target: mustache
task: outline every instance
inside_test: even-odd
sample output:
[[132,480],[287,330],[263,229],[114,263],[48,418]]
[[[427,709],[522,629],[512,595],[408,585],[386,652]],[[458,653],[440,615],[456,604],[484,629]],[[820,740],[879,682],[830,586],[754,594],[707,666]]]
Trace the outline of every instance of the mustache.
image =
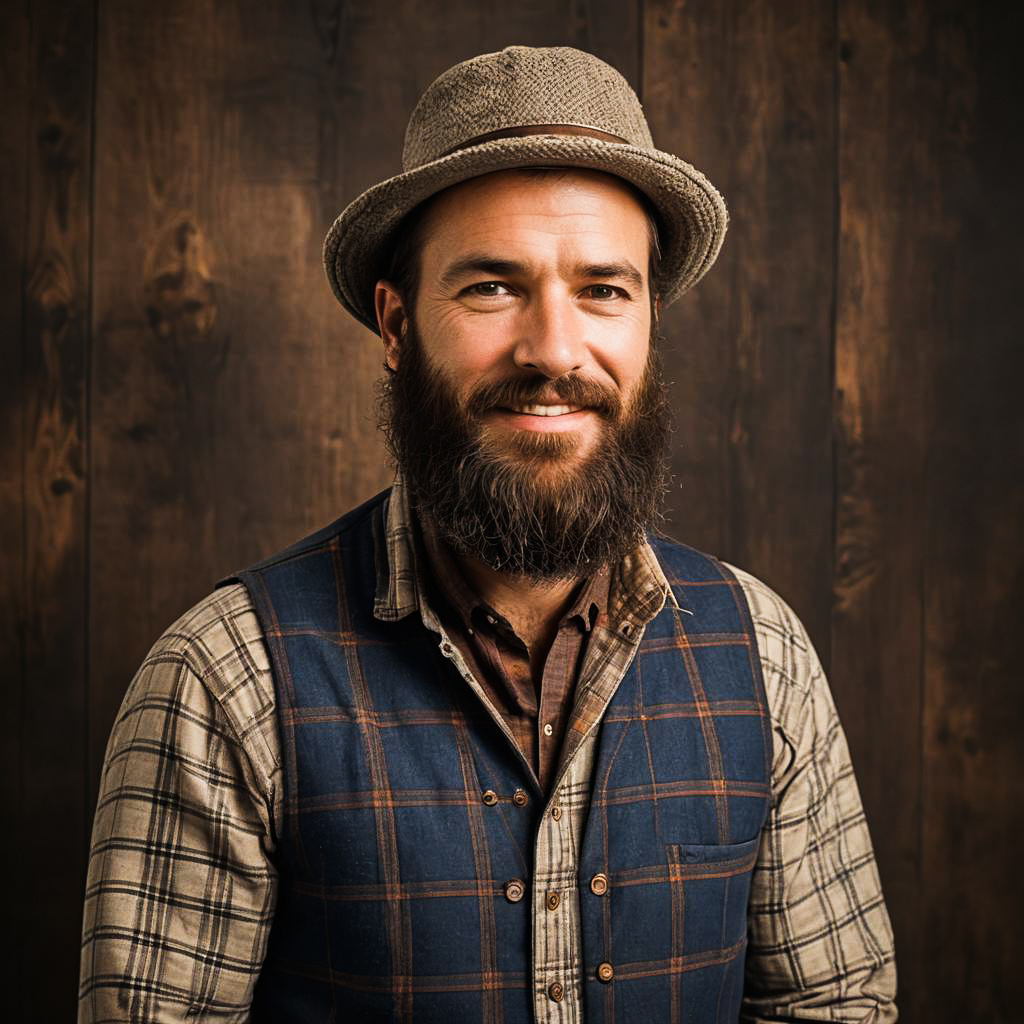
[[552,380],[543,376],[510,379],[480,384],[466,400],[465,411],[470,417],[476,418],[493,409],[540,403],[553,404],[560,401],[566,404],[588,408],[609,419],[621,417],[623,403],[617,393],[610,388],[575,372]]

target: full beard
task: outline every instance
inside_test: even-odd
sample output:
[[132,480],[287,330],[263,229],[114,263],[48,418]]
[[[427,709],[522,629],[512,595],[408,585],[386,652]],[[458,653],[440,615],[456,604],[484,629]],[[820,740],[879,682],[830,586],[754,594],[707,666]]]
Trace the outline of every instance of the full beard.
[[[380,424],[391,454],[405,478],[415,510],[428,518],[455,552],[477,559],[494,570],[543,582],[581,578],[622,557],[637,546],[658,515],[665,485],[670,421],[662,376],[653,336],[644,377],[626,408],[613,390],[573,373],[553,381],[540,375],[481,385],[461,407],[455,389],[441,371],[428,364],[415,329],[411,324],[398,369],[381,383]],[[543,394],[593,411],[600,419],[601,433],[589,455],[576,457],[579,437],[571,432],[505,431],[493,438],[480,418],[490,409],[528,404]]]

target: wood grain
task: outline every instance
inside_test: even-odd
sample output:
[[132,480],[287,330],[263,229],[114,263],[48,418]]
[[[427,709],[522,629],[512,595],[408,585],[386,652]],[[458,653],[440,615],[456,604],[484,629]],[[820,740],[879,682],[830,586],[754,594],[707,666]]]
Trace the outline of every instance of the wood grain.
[[1006,169],[1024,167],[1024,139],[1009,126],[1019,123],[1019,46],[1024,20],[1017,7],[990,14],[947,4],[929,13],[929,31],[919,38],[919,63],[933,68],[927,122],[934,169],[928,184],[940,213],[928,263],[946,268],[940,283],[921,293],[923,327],[928,331],[931,379],[926,470],[923,587],[924,608],[923,667],[922,936],[921,1020],[1020,1020],[1021,931],[1017,912],[1024,907],[1024,880],[1016,854],[1024,829],[1024,711],[1016,653],[1024,615],[1024,428],[1020,412],[1020,383],[1024,376],[1024,298],[1020,285],[1020,232],[1024,225],[1024,205],[1018,179]]
[[114,3],[104,5],[99,46],[101,76],[97,99],[95,321],[95,470],[91,544],[94,554],[93,622],[97,712],[90,752],[92,778],[96,777],[112,715],[145,650],[174,619],[209,590],[216,579],[297,538],[383,486],[389,475],[373,436],[371,386],[378,362],[375,348],[359,335],[337,331],[339,315],[320,266],[324,197],[323,175],[332,113],[322,41],[307,9],[298,16],[284,5],[177,3],[154,10]]
[[1021,598],[1022,442],[1017,394],[1021,357],[1017,243],[1005,225],[1022,222],[1020,197],[1005,175],[1007,146],[1020,163],[1021,141],[1002,134],[1012,117],[1010,29],[959,4],[855,2],[842,5],[842,85],[840,106],[842,219],[837,349],[837,393],[840,440],[834,683],[852,745],[859,753],[858,772],[896,933],[902,1007],[906,1020],[1014,1020],[1019,1014],[1012,1000],[1020,953],[1019,930],[1004,908],[1021,904],[1024,890],[1009,850],[1020,829],[1021,709],[1013,680],[1011,638]]
[[88,709],[85,663],[87,610],[87,439],[86,372],[88,362],[93,4],[37,2],[29,7],[28,89],[31,105],[27,120],[27,188],[23,190],[24,261],[19,402],[23,498],[19,606],[23,649],[20,797],[15,836],[21,863],[13,877],[28,899],[19,900],[15,948],[21,963],[7,1012],[15,1019],[64,1020],[72,1018],[77,999],[77,975],[85,854],[91,820],[83,786],[84,724]]
[[[27,694],[24,636],[26,621],[25,592],[24,451],[23,395],[27,385],[23,352],[23,317],[28,151],[25,143],[31,110],[30,25],[27,9],[5,5],[0,8],[0,92],[5,98],[5,116],[0,119],[0,194],[6,198],[0,209],[0,334],[5,372],[0,375],[0,548],[4,553],[0,575],[0,661],[4,666],[6,709],[0,720],[0,820],[5,836],[19,835],[23,824],[22,777],[26,754],[22,727]],[[22,867],[20,845],[6,841],[0,850],[0,869],[7,878],[17,877]],[[20,903],[13,908],[17,927],[22,926],[25,909]],[[20,955],[13,966],[12,978],[24,967]]]
[[935,203],[933,151],[920,110],[909,101],[919,75],[932,73],[900,48],[917,44],[897,23],[906,13],[859,0],[841,7],[839,131],[841,215],[836,351],[837,477],[837,564],[833,626],[833,687],[851,745],[896,935],[901,1007],[911,1020],[920,1019],[922,973],[920,920],[924,907],[920,881],[922,665],[922,497],[927,448],[928,362],[932,342],[928,305],[934,298],[931,262],[919,258],[948,227]]
[[832,533],[831,336],[835,202],[833,56],[834,23],[830,7],[815,3],[683,3],[676,0],[651,0],[645,5],[644,102],[657,145],[696,164],[725,195],[732,221],[720,259],[704,280],[665,315],[666,364],[677,422],[670,527],[678,538],[713,552],[761,576],[795,606],[827,664]]

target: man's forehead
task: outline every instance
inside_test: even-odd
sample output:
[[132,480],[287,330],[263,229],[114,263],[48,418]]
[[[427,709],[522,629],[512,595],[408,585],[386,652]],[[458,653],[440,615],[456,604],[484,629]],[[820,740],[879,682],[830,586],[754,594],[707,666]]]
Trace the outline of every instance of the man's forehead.
[[421,210],[418,235],[423,246],[443,242],[446,248],[477,248],[493,237],[496,245],[511,234],[528,232],[531,225],[538,234],[562,231],[582,237],[590,235],[590,244],[602,240],[607,243],[611,238],[628,245],[637,230],[643,232],[643,244],[647,244],[654,222],[639,192],[627,182],[610,174],[585,169],[556,167],[506,170],[484,175],[455,185],[434,196]]

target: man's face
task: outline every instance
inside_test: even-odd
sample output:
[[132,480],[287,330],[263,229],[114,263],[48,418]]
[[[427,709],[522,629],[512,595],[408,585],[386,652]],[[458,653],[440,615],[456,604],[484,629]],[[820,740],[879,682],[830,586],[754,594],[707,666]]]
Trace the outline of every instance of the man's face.
[[[484,387],[513,381],[551,382],[572,374],[627,406],[646,366],[651,325],[648,273],[649,226],[645,212],[628,187],[610,175],[575,170],[535,176],[518,172],[501,172],[474,179],[446,191],[435,200],[420,229],[423,238],[415,318],[427,362],[446,376],[463,406]],[[489,445],[513,451],[532,441],[561,448],[562,466],[592,454],[601,433],[601,416],[592,408],[567,403],[548,385],[529,405],[499,406],[483,411],[480,421]],[[388,363],[395,368],[402,357],[400,342],[387,347]]]
[[665,427],[663,392],[651,351],[651,304],[648,280],[649,224],[642,206],[623,183],[597,172],[569,171],[543,175],[503,172],[476,179],[445,192],[433,202],[420,226],[419,288],[413,304],[384,282],[378,286],[378,306],[389,365],[396,373],[386,396],[386,426],[396,455],[417,495],[455,545],[493,566],[542,578],[580,573],[629,546],[650,520],[660,492]]

